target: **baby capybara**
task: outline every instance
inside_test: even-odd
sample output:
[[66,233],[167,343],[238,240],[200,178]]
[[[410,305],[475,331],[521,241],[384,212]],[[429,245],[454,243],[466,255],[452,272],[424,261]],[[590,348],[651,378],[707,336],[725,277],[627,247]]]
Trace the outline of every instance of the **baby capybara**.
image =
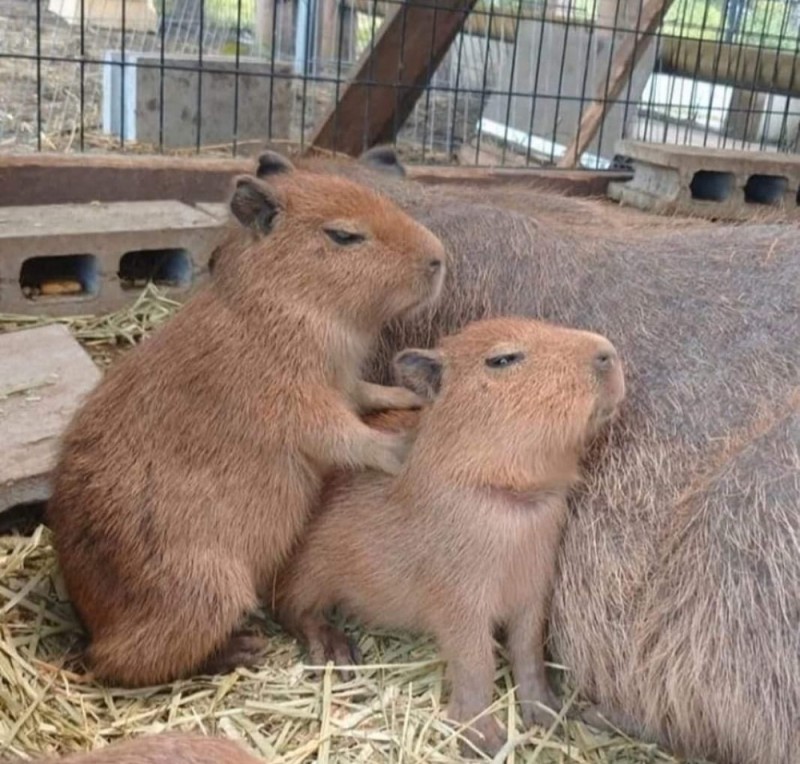
[[63,757],[39,760],[39,764],[261,764],[260,760],[248,752],[239,744],[231,740],[215,737],[207,737],[193,733],[165,733],[157,735],[145,736],[111,745],[107,747],[89,752],[69,754]]
[[[567,493],[580,477],[579,461],[587,443],[614,414],[624,395],[624,376],[614,346],[600,335],[517,318],[503,318],[474,323],[442,341],[439,351],[407,350],[396,355],[395,368],[402,382],[423,396],[430,390],[434,401],[421,412],[389,412],[373,418],[372,425],[392,431],[418,420],[415,442],[402,472],[395,477],[366,472],[335,475],[299,549],[279,579],[276,608],[283,624],[307,643],[312,662],[347,664],[355,658],[344,636],[325,621],[324,610],[338,604],[368,624],[434,633],[446,659],[452,684],[449,716],[466,724],[491,704],[494,672],[492,629],[504,625],[524,723],[553,721],[542,705],[557,708],[545,675],[544,632],[561,531],[567,516]],[[500,725],[486,714],[473,724],[470,740],[494,754],[505,740]]]
[[165,682],[197,672],[216,672],[257,660],[264,639],[244,635],[237,627],[271,585],[317,497],[322,474],[332,467],[369,467],[392,474],[399,470],[408,445],[404,436],[371,430],[358,416],[368,409],[417,406],[419,398],[406,389],[367,384],[359,378],[359,369],[382,324],[437,298],[442,283],[445,254],[438,239],[380,195],[345,179],[299,171],[279,155],[264,155],[259,178],[239,177],[229,204],[234,222],[229,236],[216,251],[212,282],[192,297],[173,320],[118,363],[95,390],[66,433],[47,514],[69,594],[91,637],[87,658],[97,677],[130,686]]

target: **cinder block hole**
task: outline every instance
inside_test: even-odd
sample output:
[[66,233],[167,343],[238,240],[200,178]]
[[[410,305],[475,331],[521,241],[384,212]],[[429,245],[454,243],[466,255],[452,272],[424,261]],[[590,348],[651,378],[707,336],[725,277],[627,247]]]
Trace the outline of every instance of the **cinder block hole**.
[[172,249],[137,250],[125,253],[120,260],[118,276],[123,289],[143,288],[148,282],[152,282],[158,286],[181,287],[190,285],[192,278],[192,265],[190,256],[187,250],[176,248]]
[[695,173],[690,185],[692,199],[715,201],[724,201],[730,197],[735,188],[735,176],[731,173],[701,170]]
[[33,257],[23,262],[19,280],[22,292],[28,299],[78,297],[97,294],[99,287],[99,279],[97,258],[89,253],[68,255]]
[[783,198],[788,187],[788,179],[780,176],[764,175],[755,174],[749,177],[744,189],[746,202],[757,204],[774,205],[779,204]]

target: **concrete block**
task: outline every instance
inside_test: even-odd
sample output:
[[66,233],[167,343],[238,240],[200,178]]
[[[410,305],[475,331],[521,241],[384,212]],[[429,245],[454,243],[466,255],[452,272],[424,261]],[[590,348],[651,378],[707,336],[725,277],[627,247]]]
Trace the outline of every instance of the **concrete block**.
[[731,220],[745,220],[771,209],[789,219],[800,219],[800,156],[768,152],[740,151],[689,146],[674,146],[621,140],[617,145],[617,153],[630,158],[633,162],[634,176],[630,181],[623,183],[609,183],[609,197],[626,204],[657,213],[699,215]]
[[[204,56],[201,64],[196,56],[172,54],[164,58],[162,70],[160,53],[126,52],[124,72],[124,94],[122,84],[121,52],[107,50],[103,70],[103,131],[118,136],[124,131],[125,139],[155,145],[162,141],[165,148],[191,147],[197,145],[199,124],[201,145],[224,144],[237,140],[288,139],[293,101],[291,67],[262,59],[241,56],[238,64],[233,56]],[[163,125],[161,118],[163,75]],[[202,78],[196,70],[202,68]]]
[[220,234],[221,222],[203,211],[175,201],[166,200],[155,202],[125,202],[104,204],[31,206],[0,208],[0,312],[52,315],[111,312],[133,302],[149,279],[175,295],[190,293],[208,275],[208,261]]
[[56,463],[61,436],[76,410],[101,377],[100,371],[63,325],[50,325],[0,335],[0,468],[0,513],[20,504],[47,500],[50,494],[50,474]]

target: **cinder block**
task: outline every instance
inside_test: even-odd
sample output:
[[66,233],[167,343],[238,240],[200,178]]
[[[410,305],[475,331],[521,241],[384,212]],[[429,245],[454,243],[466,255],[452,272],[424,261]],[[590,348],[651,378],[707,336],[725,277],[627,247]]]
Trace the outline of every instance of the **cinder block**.
[[0,335],[0,513],[16,505],[47,500],[50,493],[50,474],[56,463],[61,435],[79,406],[101,377],[100,371],[64,326],[55,324]]
[[0,208],[0,312],[45,315],[62,315],[111,312],[129,304],[137,297],[147,280],[152,280],[170,293],[186,295],[207,277],[209,259],[221,230],[220,220],[200,210],[178,202],[168,200],[155,202],[131,202],[79,205],[56,205]]
[[698,215],[733,220],[745,220],[772,209],[789,220],[800,219],[800,156],[767,152],[739,151],[688,146],[672,146],[621,140],[617,145],[617,153],[633,160],[634,176],[630,181],[609,183],[608,194],[617,201],[657,213]]

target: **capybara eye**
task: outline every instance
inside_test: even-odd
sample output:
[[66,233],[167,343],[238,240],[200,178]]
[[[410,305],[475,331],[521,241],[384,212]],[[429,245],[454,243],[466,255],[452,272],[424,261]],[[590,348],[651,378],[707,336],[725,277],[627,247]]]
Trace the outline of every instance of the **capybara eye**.
[[519,362],[525,358],[524,354],[519,352],[514,353],[509,353],[487,358],[485,362],[489,368],[503,368]]
[[365,240],[365,236],[361,234],[338,229],[324,229],[324,231],[329,238],[335,243],[341,246],[347,246],[362,242]]

